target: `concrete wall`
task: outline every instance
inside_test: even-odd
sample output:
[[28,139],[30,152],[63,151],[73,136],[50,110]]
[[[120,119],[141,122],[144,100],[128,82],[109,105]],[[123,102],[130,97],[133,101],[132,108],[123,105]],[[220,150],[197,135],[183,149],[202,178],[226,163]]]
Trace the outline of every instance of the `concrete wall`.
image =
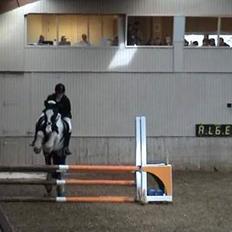
[[231,92],[232,81],[231,74],[223,74],[211,73],[207,74],[199,73],[100,73],[34,73],[8,74],[0,74],[0,103],[1,107],[0,116],[2,120],[0,122],[0,136],[24,136],[33,134],[35,121],[38,117],[43,109],[43,102],[49,93],[53,92],[55,83],[62,82],[66,85],[67,90],[67,94],[70,98],[72,103],[73,123],[73,136],[110,137],[115,136],[117,137],[134,136],[134,120],[137,115],[146,115],[148,122],[148,136],[195,136],[195,124],[204,123],[209,123],[216,124],[232,122],[232,111],[225,105],[232,100],[232,90]]
[[[148,163],[158,163],[167,161],[172,164],[175,170],[196,170],[219,171],[232,171],[232,159],[231,152],[232,142],[230,138],[209,138],[179,137],[149,137],[147,142],[148,158]],[[133,137],[118,138],[106,137],[99,138],[89,137],[82,138],[78,137],[73,137],[71,141],[71,149],[73,154],[67,158],[67,163],[74,164],[135,164],[135,138]],[[19,137],[12,137],[8,138],[0,138],[0,161],[2,165],[23,165],[44,164],[43,154],[36,155],[32,153],[32,149],[29,145],[31,138]]]
[[[181,62],[179,71],[196,72],[208,72],[209,69],[212,72],[232,72],[232,68],[230,64],[224,61],[224,57],[227,57],[227,61],[231,59],[232,53],[230,49],[207,49],[192,50],[185,49],[184,55],[184,59],[177,60],[182,56],[173,56],[173,48],[166,49],[154,48],[146,48],[142,49],[132,48],[126,48],[123,44],[121,49],[115,48],[97,49],[92,48],[88,49],[72,48],[32,48],[26,46],[26,30],[25,15],[29,13],[108,13],[131,15],[144,15],[197,16],[231,16],[232,6],[231,1],[225,0],[221,1],[213,0],[196,1],[192,0],[184,0],[178,1],[168,0],[164,1],[158,0],[129,0],[121,1],[119,5],[117,0],[99,0],[97,1],[87,0],[76,1],[72,0],[67,1],[63,0],[42,0],[0,15],[0,33],[2,36],[0,44],[0,71],[26,71],[41,72],[45,71],[54,72],[58,71],[69,72],[77,71],[102,72],[169,72],[176,71],[174,63]],[[116,66],[110,66],[110,62],[116,57],[120,60],[133,58],[129,64],[123,65],[118,61]],[[174,41],[174,47],[179,53],[183,53],[183,41]]]
[[[169,72],[173,72],[173,48],[159,48],[155,49],[143,48],[127,48],[129,49],[121,48],[82,48],[73,47],[67,48],[25,48],[25,70],[35,72],[101,72]],[[46,59],[42,59],[42,57],[46,57]]]
[[[35,122],[42,109],[43,101],[47,95],[53,91],[55,83],[64,82],[67,88],[67,94],[71,99],[73,107],[73,137],[71,147],[74,154],[68,158],[70,163],[134,163],[134,120],[136,115],[143,115],[147,116],[148,136],[148,159],[151,163],[168,159],[176,169],[207,169],[232,170],[231,142],[229,138],[195,138],[195,123],[231,123],[232,119],[230,110],[226,107],[226,103],[231,101],[232,97],[232,66],[230,62],[232,57],[232,49],[224,48],[207,49],[201,48],[194,49],[183,47],[184,16],[231,16],[232,8],[232,2],[227,0],[175,0],[126,0],[122,1],[114,0],[83,0],[79,1],[71,0],[43,0],[0,15],[0,118],[0,164],[30,164],[43,163],[43,158],[32,154],[32,150],[28,145],[32,138]],[[109,13],[135,15],[166,15],[177,16],[174,20],[174,46],[165,48],[128,48],[124,46],[117,48],[42,48],[26,46],[25,25],[24,15],[30,13]]]
[[231,146],[232,142],[231,138],[195,138],[195,124],[202,123],[232,123],[231,110],[226,107],[226,103],[232,99],[231,85],[232,86],[231,74],[205,74],[201,73],[191,74],[152,73],[148,74],[140,73],[135,74],[117,73],[41,73],[7,74],[1,75],[0,80],[1,93],[0,100],[1,109],[0,114],[1,119],[0,160],[1,164],[43,164],[43,156],[34,155],[29,145],[32,140],[33,129],[35,121],[42,109],[43,100],[57,82],[64,82],[67,88],[67,93],[72,100],[73,110],[73,136],[71,144],[73,155],[68,158],[69,163],[134,163],[135,154],[134,121],[136,115],[145,115],[147,119],[148,147],[148,162],[156,162],[168,160],[178,169],[231,170],[232,166]]

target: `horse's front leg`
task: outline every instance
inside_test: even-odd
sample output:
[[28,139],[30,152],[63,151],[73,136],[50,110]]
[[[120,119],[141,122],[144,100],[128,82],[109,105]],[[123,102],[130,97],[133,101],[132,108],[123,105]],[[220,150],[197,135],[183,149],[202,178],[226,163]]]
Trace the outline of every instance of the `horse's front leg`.
[[44,133],[42,131],[38,131],[36,135],[36,139],[34,145],[34,151],[37,155],[38,154],[41,152],[42,148],[42,144],[44,137]]
[[57,132],[55,132],[53,131],[50,135],[48,141],[44,144],[43,148],[45,153],[49,154],[53,152],[52,151],[54,150],[55,141],[57,137]]
[[[51,154],[45,153],[44,152],[45,161],[46,165],[51,165]],[[47,184],[46,186],[45,184],[45,188],[47,192],[46,196],[49,197],[51,196],[52,190],[52,186],[51,184]],[[52,179],[52,173],[48,172],[47,175],[46,179],[47,181],[51,181]]]

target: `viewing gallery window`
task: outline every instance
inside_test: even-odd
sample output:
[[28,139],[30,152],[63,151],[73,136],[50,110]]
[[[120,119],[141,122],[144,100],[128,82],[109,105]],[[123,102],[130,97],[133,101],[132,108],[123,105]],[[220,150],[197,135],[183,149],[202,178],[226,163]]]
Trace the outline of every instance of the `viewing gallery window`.
[[145,46],[171,46],[172,44],[173,30],[173,17],[162,17],[140,16],[128,16],[127,23],[127,46],[140,46],[138,45]]
[[220,25],[220,37],[219,41],[220,45],[218,46],[228,46],[232,47],[232,18],[221,18]]
[[201,46],[206,47],[228,47],[232,46],[232,18],[227,18],[207,17],[187,17],[186,19],[185,36],[185,46],[193,46],[197,47]]
[[118,15],[65,15],[43,14],[30,14],[26,16],[27,20],[27,45],[39,45],[78,46],[84,47],[91,46],[118,46]]

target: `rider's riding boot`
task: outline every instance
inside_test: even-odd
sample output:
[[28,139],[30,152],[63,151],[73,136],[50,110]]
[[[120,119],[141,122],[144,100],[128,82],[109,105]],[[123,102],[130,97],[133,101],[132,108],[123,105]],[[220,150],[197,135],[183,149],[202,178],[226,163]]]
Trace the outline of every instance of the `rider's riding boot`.
[[72,154],[70,150],[69,149],[69,145],[71,134],[72,133],[68,133],[65,137],[64,146],[64,151],[66,155],[68,155]]

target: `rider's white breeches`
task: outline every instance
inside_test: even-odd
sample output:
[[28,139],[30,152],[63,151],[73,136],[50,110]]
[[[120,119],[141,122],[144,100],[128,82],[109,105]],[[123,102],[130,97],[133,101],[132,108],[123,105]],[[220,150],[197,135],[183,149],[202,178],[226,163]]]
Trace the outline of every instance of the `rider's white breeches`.
[[72,131],[72,127],[71,120],[69,117],[64,117],[63,119],[68,123],[69,129],[69,133],[73,132]]

